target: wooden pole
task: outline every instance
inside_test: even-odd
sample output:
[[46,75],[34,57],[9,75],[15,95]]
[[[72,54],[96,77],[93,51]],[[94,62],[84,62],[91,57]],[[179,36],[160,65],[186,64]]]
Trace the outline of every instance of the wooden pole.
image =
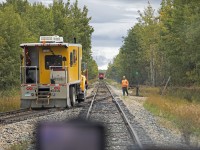
[[161,95],[163,95],[163,94],[166,89],[171,78],[171,77],[170,75],[167,81],[163,90],[162,91]]

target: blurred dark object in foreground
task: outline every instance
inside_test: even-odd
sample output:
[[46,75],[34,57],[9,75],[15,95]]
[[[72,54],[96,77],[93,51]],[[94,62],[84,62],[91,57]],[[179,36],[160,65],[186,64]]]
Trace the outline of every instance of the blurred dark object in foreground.
[[42,122],[38,124],[37,129],[36,140],[37,138],[37,149],[40,150],[104,150],[105,148],[105,137],[104,139],[105,131],[104,126],[98,123],[91,122],[83,120],[71,120],[73,121],[63,122]]

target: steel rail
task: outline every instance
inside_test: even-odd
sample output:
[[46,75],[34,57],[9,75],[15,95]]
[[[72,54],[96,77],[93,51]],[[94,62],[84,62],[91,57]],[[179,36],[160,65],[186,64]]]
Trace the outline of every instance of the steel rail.
[[18,109],[20,110],[15,110],[4,112],[0,112],[0,117],[2,117],[8,115],[19,113],[28,111],[29,110],[31,109]]
[[107,84],[106,86],[112,97],[113,102],[115,103],[119,111],[120,111],[125,122],[128,126],[128,128],[130,132],[132,137],[136,142],[139,148],[139,149],[143,150],[144,149],[139,139],[139,137],[138,137],[136,132],[133,128],[130,122],[127,117],[122,108],[113,95],[111,91],[108,86]]
[[[66,109],[59,109],[59,110],[56,108],[50,108],[52,109],[42,110],[38,111],[38,110],[31,111],[27,111],[28,113],[23,114],[25,112],[22,112],[18,113],[15,115],[16,114],[11,114],[13,115],[6,117],[8,118],[0,118],[0,124],[8,124],[17,122],[22,121],[33,118],[33,117],[37,117],[51,114],[58,111],[62,111]],[[21,114],[19,113],[23,113]]]
[[85,99],[89,99],[94,97],[94,95],[90,95],[85,97],[87,98]]
[[90,119],[89,118],[90,113],[92,109],[94,101],[96,97],[99,87],[100,84],[99,83],[96,91],[94,95],[89,108],[86,116],[86,120]]

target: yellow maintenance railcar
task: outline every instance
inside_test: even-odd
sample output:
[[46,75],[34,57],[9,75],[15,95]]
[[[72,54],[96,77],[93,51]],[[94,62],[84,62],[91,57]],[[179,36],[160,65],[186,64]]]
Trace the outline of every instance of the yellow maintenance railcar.
[[23,50],[21,58],[21,95],[21,108],[30,108],[53,107],[69,107],[74,106],[77,102],[84,101],[85,97],[86,89],[86,77],[82,74],[86,69],[82,63],[82,45],[74,43],[64,43],[62,37],[56,36],[40,36],[40,43],[24,43],[19,45]]

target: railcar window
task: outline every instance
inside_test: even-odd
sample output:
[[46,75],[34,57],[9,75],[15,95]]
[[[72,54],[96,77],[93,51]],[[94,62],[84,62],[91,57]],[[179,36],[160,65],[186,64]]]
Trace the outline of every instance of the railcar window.
[[49,66],[62,66],[62,55],[46,55],[45,58],[45,69],[50,69]]
[[76,54],[76,50],[73,50],[73,63],[75,64],[77,59]]
[[71,51],[70,56],[70,65],[72,68],[73,62],[73,53]]
[[76,50],[72,50],[74,51],[70,53],[70,64],[71,68],[75,63],[76,65],[77,57]]

